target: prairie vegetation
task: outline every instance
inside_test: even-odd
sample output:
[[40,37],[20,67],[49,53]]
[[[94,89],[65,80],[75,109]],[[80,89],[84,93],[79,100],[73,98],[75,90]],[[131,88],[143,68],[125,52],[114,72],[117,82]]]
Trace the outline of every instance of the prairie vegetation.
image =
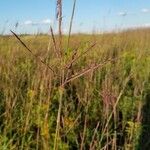
[[68,150],[78,149],[83,150],[92,150],[139,149],[148,150],[150,145],[149,137],[150,123],[149,115],[150,113],[150,64],[150,29],[140,29],[138,30],[125,31],[121,33],[112,33],[100,35],[86,35],[80,34],[70,36],[69,47],[67,43],[68,37],[62,36],[61,50],[60,47],[60,37],[50,37],[46,35],[26,36],[20,36],[20,38],[34,54],[32,54],[13,36],[1,36],[0,39],[0,149],[5,150],[9,149],[14,150],[34,149],[45,150],[49,149]]
[[74,0],[68,36],[63,35],[62,30],[62,0],[57,0],[56,9],[56,18],[58,22],[58,35],[54,35],[52,27],[50,27],[51,36],[45,35],[17,35],[12,31],[13,36],[1,36],[0,39],[0,149],[5,150],[22,150],[26,149],[45,150],[89,150],[127,150],[131,149],[144,150],[148,150],[150,146],[150,121],[149,117],[150,111],[150,52],[150,29],[144,29],[130,30],[118,33],[98,34],[89,35],[83,34],[71,34],[72,26],[75,10],[76,0]]

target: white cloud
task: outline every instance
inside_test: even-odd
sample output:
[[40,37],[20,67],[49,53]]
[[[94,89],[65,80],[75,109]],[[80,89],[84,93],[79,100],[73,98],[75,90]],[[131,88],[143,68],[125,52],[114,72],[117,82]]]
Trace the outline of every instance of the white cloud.
[[30,20],[28,20],[24,22],[23,25],[32,25],[32,26],[40,24],[38,22],[34,22]]
[[118,15],[121,16],[127,16],[127,12],[119,12]]
[[150,23],[146,23],[142,24],[137,24],[125,26],[126,27],[123,27],[128,29],[129,27],[129,29],[132,28],[130,29],[143,28],[149,28],[150,27]]
[[34,23],[30,20],[28,20],[24,22],[24,25],[32,25]]
[[29,20],[26,21],[22,24],[25,25],[33,25],[31,26],[40,25],[49,25],[53,23],[53,21],[49,19],[47,19],[40,21],[36,22]]
[[146,27],[150,27],[150,23],[146,23],[142,26]]
[[149,13],[150,11],[150,9],[144,8],[140,11],[143,13]]
[[42,21],[41,20],[41,24],[52,24],[53,22],[53,21],[49,19],[46,19]]

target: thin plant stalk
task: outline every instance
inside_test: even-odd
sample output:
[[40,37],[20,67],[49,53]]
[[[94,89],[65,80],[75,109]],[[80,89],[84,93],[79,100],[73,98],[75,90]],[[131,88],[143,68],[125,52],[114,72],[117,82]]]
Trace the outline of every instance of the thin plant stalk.
[[73,6],[72,13],[70,21],[69,32],[68,36],[67,49],[69,48],[70,39],[72,28],[73,21],[75,10],[76,4],[76,0],[74,0]]
[[45,66],[55,74],[55,72],[52,68],[52,67],[46,64],[40,57],[36,56],[36,54],[34,54],[30,48],[22,41],[16,33],[11,30],[10,30],[12,33],[19,41],[32,55],[39,61],[43,64],[45,65],[43,66]]
[[59,138],[58,140],[59,136],[60,124],[61,113],[62,107],[62,101],[63,95],[64,87],[60,87],[59,92],[59,106],[57,118],[57,122],[55,135],[54,146],[54,150],[58,150],[58,142]]

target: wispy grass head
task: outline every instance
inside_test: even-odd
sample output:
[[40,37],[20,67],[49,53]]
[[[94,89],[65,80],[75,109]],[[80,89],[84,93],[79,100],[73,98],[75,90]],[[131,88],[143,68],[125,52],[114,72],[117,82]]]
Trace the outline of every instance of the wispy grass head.
[[56,11],[56,19],[60,19],[62,15],[62,0],[57,0]]

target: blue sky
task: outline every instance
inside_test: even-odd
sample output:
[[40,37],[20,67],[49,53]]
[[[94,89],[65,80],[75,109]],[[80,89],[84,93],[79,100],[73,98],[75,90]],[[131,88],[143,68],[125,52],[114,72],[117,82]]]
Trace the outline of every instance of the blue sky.
[[[150,0],[77,0],[76,8],[73,27],[73,32],[88,32],[97,31],[97,32],[114,30],[131,27],[145,27],[150,26]],[[56,0],[0,0],[0,33],[4,32],[8,34],[10,29],[14,30],[18,33],[31,33],[44,32],[48,32],[50,23],[56,31],[57,25],[55,18],[55,8]],[[73,0],[63,0],[63,29],[64,33],[67,33],[69,24],[69,20],[71,15]],[[18,28],[15,28],[15,24],[18,22],[19,24]]]

